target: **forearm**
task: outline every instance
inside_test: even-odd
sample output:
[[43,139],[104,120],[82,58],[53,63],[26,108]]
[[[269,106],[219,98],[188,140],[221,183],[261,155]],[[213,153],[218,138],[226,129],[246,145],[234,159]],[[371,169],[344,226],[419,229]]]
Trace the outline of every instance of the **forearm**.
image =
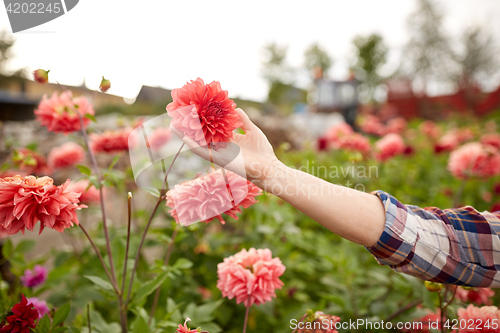
[[264,178],[260,183],[261,187],[268,192],[272,193],[286,201],[331,231],[349,240],[368,247],[374,245],[380,237],[384,229],[385,223],[385,211],[381,202],[376,196],[345,187],[333,184],[311,175],[295,169],[290,168],[279,162],[267,168],[263,173]]

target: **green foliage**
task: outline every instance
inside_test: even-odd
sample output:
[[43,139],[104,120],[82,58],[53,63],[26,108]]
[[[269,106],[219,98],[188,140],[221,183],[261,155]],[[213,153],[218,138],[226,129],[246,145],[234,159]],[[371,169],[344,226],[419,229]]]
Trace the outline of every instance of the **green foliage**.
[[324,50],[321,46],[316,43],[312,45],[305,51],[304,56],[304,66],[307,70],[312,71],[316,67],[322,68],[323,72],[327,72],[331,67],[333,65],[333,61],[326,50]]
[[[229,218],[224,226],[213,220],[210,224],[198,223],[181,229],[174,223],[165,204],[161,204],[137,262],[137,274],[132,285],[127,314],[129,332],[146,332],[171,333],[189,317],[188,326],[216,333],[240,333],[246,308],[222,297],[217,287],[217,264],[244,248],[270,248],[274,257],[279,257],[287,268],[281,280],[285,286],[277,291],[273,302],[251,307],[247,332],[290,333],[290,320],[300,318],[309,308],[341,317],[343,321],[362,319],[373,321],[385,320],[409,304],[418,304],[435,311],[438,294],[429,292],[421,281],[413,277],[393,272],[390,268],[378,264],[371,254],[362,247],[340,238],[277,197],[264,193],[256,204],[240,212],[238,221]],[[11,272],[18,278],[37,263],[52,267],[45,285],[29,289],[18,283],[11,284],[0,280],[0,321],[6,318],[21,294],[46,300],[53,311],[39,321],[36,332],[89,332],[86,306],[90,304],[89,318],[93,333],[120,333],[120,305],[102,266],[79,228],[64,230],[66,236],[83,247],[74,249],[61,248],[27,261],[24,256],[35,248],[32,240],[13,241],[8,237],[2,244],[2,255],[9,260]],[[371,159],[353,162],[352,155],[342,151],[318,152],[310,147],[300,151],[285,151],[284,146],[275,152],[286,165],[297,168],[309,166],[307,171],[329,182],[362,189],[366,192],[383,189],[405,203],[421,206],[452,207],[453,197],[448,193],[457,191],[461,183],[446,170],[448,154],[435,155],[430,139],[416,133],[416,138],[406,141],[415,148],[415,155],[397,157],[383,164]],[[126,296],[137,249],[141,240],[140,232],[132,232],[128,258],[125,253],[127,228],[124,223],[113,223],[109,228],[118,287],[124,279]],[[480,211],[489,209],[491,203],[500,201],[500,195],[494,194],[493,187],[500,179],[496,177],[488,180],[472,180],[467,183],[462,202],[473,206]],[[124,184],[130,172],[115,158],[102,174],[106,177],[103,186]],[[102,223],[96,223],[96,228],[88,229],[105,262],[109,263]],[[136,208],[131,215],[138,230],[144,230],[151,211]],[[476,120],[460,117],[453,121],[457,126],[468,125],[479,136],[486,120]],[[392,318],[393,322],[408,321],[425,314],[424,310],[413,307]],[[164,263],[167,247],[174,243],[168,264]],[[92,173],[88,167],[79,167],[81,173],[90,178]],[[492,202],[486,202],[482,196],[486,191],[492,194]],[[453,303],[450,314],[454,315],[462,303]],[[90,218],[82,214],[80,222],[86,226]],[[127,277],[120,276],[126,262],[128,269]],[[420,122],[415,120],[409,126],[415,131]],[[154,316],[149,317],[156,298],[157,304]],[[491,115],[490,119],[500,120],[498,112]],[[114,205],[126,209],[126,194],[121,205]],[[451,125],[451,121],[439,125],[444,129]],[[363,167],[365,174],[356,172]],[[177,227],[177,237],[172,236]],[[496,295],[495,304],[500,301]]]
[[365,89],[368,99],[373,100],[375,89],[378,85],[382,83],[382,78],[379,73],[380,67],[385,64],[387,57],[387,53],[388,49],[384,43],[381,35],[377,34],[372,34],[368,36],[357,36],[353,39],[352,43],[356,51],[356,61],[352,68],[355,72],[356,78],[363,82],[361,87]]

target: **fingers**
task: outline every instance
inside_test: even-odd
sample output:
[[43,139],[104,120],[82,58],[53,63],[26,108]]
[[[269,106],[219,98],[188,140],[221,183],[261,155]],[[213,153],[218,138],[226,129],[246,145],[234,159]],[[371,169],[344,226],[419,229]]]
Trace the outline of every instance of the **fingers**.
[[202,147],[195,141],[187,136],[183,135],[185,134],[174,127],[172,125],[170,128],[171,132],[172,132],[180,138],[189,148],[192,152],[201,157],[208,160],[210,158],[209,155],[208,149],[206,147]]
[[241,129],[243,129],[246,133],[246,131],[250,131],[256,128],[256,125],[252,122],[248,116],[241,108],[237,108],[236,111],[238,113],[243,124],[241,125]]

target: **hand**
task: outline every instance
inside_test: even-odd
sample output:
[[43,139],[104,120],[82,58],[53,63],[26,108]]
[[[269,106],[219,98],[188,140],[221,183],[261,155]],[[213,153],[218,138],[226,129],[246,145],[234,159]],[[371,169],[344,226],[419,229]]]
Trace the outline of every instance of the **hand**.
[[[195,154],[222,167],[226,168],[247,178],[263,189],[264,183],[268,183],[270,177],[272,177],[272,171],[275,166],[281,164],[275,155],[272,147],[264,133],[253,123],[242,109],[238,108],[236,110],[240,117],[242,124],[241,128],[246,134],[233,133],[233,138],[228,141],[229,143],[226,148],[220,148],[216,150],[201,146],[196,142],[175,128],[171,128],[172,132],[178,136],[191,150]],[[244,161],[235,158],[240,152]]]

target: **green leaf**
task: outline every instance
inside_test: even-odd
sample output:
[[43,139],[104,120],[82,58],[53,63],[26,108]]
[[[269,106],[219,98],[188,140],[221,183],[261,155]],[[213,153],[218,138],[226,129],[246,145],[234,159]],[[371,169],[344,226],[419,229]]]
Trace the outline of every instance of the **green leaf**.
[[76,165],[76,166],[82,174],[89,176],[91,175],[91,169],[86,166],[82,165]]
[[435,309],[436,305],[433,298],[433,294],[436,294],[428,291],[424,285],[423,290],[423,305],[427,308],[432,310]]
[[50,331],[51,326],[50,317],[49,319],[48,315],[45,315],[39,322],[37,326],[40,333],[49,333]]
[[64,332],[68,331],[68,328],[66,327],[59,327],[52,329],[51,333],[57,333]]
[[16,246],[15,251],[17,253],[23,253],[30,252],[35,246],[35,241],[31,240],[23,240]]
[[112,162],[108,168],[108,170],[114,169],[113,168],[119,160],[121,155],[118,155],[114,157]]
[[168,275],[169,271],[168,270],[164,272],[163,272],[156,277],[155,279],[144,284],[139,288],[133,300],[133,302],[139,302],[145,298],[158,288],[166,279]]
[[2,253],[4,258],[9,258],[11,255],[13,251],[13,246],[12,242],[10,238],[7,238],[2,247]]
[[193,263],[189,260],[185,258],[179,258],[175,263],[173,266],[173,268],[180,269],[188,269],[192,267],[193,265]]
[[38,147],[38,143],[37,142],[33,142],[29,144],[25,147],[28,149],[34,151],[36,151]]
[[81,332],[78,328],[74,327],[72,327],[70,328],[71,332],[76,333],[81,333]]
[[202,331],[207,331],[211,333],[218,333],[222,332],[222,330],[220,326],[215,323],[203,323],[203,324],[199,326],[201,326]]
[[99,287],[104,290],[108,290],[112,291],[113,289],[113,288],[110,282],[106,281],[99,277],[95,276],[91,276],[85,275],[84,277],[88,279],[93,282],[93,283]]
[[200,323],[207,322],[209,322],[213,320],[213,316],[212,315],[215,310],[221,305],[224,300],[220,298],[220,300],[214,302],[210,302],[197,307],[196,314],[196,321]]
[[94,115],[88,114],[89,113],[85,114],[85,118],[87,118],[91,120],[91,121],[96,123],[97,121]]
[[164,319],[166,320],[170,320],[174,322],[181,322],[182,316],[181,317],[180,307],[185,303],[183,302],[176,304],[174,300],[168,297],[167,302],[167,314]]
[[156,197],[159,197],[160,195],[160,191],[156,188],[141,188],[146,191],[152,195]]
[[134,322],[132,326],[132,332],[135,333],[140,333],[149,332],[149,330],[148,326],[146,322],[142,316],[138,316],[136,320]]
[[54,315],[52,325],[52,327],[55,327],[64,322],[68,316],[70,311],[70,305],[67,303],[60,307]]
[[107,333],[117,333],[121,332],[121,329],[119,324],[114,322],[108,324],[103,318],[101,314],[94,310],[90,310],[90,314],[92,329],[93,327],[92,332]]

